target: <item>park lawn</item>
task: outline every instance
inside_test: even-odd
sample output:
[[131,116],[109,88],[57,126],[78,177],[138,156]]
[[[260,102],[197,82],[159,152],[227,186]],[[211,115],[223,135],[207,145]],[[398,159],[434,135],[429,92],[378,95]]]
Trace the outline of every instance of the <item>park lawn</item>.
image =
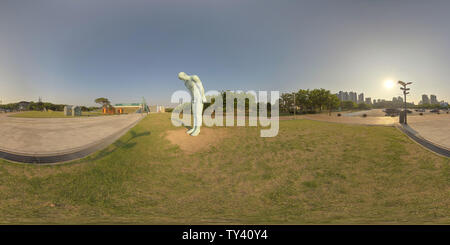
[[171,126],[169,113],[149,115],[111,146],[87,158],[70,163],[44,166],[12,163],[0,159],[0,223],[7,224],[450,224],[450,160],[431,153],[412,141],[394,127],[385,127],[350,125],[303,120],[281,120],[279,135],[273,138],[259,138],[260,128],[244,127],[212,128],[218,132],[224,132],[229,136],[201,151],[187,154],[164,138],[168,130],[181,130]]
[[[70,118],[72,117],[65,116],[63,112],[61,111],[50,111],[46,112],[40,111],[27,111],[23,112],[15,113],[8,116],[10,117],[29,118]],[[101,116],[104,115],[100,112],[82,112],[82,116]]]

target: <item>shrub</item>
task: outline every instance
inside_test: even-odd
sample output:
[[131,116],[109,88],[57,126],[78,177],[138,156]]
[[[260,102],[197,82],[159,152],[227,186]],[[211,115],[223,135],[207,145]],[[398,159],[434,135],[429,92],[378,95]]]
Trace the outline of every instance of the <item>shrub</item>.
[[175,108],[165,108],[165,112],[172,112],[174,109]]
[[367,117],[367,114],[364,113],[362,116],[363,117]]

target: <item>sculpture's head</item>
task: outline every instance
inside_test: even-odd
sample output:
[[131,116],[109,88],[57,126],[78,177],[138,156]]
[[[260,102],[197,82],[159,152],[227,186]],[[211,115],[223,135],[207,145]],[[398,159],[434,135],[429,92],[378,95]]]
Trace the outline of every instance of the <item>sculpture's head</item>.
[[185,73],[184,72],[180,72],[178,75],[178,78],[181,80],[185,81],[189,80],[189,76]]

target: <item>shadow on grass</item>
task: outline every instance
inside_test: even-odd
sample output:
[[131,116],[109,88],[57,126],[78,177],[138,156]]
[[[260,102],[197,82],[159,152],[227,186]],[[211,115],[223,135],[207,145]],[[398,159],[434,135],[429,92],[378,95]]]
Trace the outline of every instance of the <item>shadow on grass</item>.
[[192,129],[192,126],[191,126],[184,124],[184,122],[178,119],[175,118],[172,120],[177,121],[180,123],[181,123],[182,126],[189,130]]
[[131,136],[128,140],[124,141],[119,139],[112,144],[114,146],[112,149],[108,149],[109,147],[106,149],[102,150],[97,154],[88,159],[93,161],[98,160],[107,156],[111,154],[117,150],[121,148],[124,149],[130,149],[134,147],[137,143],[135,142],[129,142],[136,138],[150,135],[151,133],[150,131],[146,131],[141,133],[137,133],[133,130],[131,131],[130,132]]

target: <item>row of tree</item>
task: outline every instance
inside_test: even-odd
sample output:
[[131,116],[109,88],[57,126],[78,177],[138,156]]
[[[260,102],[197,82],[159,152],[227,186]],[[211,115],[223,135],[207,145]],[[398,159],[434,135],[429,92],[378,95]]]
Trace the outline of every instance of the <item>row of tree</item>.
[[[387,101],[380,101],[373,104],[360,103],[358,104],[352,101],[340,101],[337,95],[333,94],[328,90],[322,88],[318,89],[308,90],[301,89],[294,93],[282,93],[280,100],[280,112],[294,113],[294,109],[298,113],[314,113],[318,111],[328,110],[330,112],[337,109],[346,110],[366,110],[374,108],[401,108],[405,105],[401,102]],[[447,105],[443,106],[438,104],[432,105],[415,105],[412,103],[407,103],[407,108],[412,108],[435,109],[439,108],[444,109],[450,107]]]
[[[3,105],[0,105],[0,109],[12,111],[24,110],[35,111],[42,111],[46,110],[59,111],[63,111],[65,106],[67,105],[63,104],[55,104],[48,102],[36,102],[30,101],[32,102],[28,102],[27,106],[25,108],[21,108],[20,103],[11,103]],[[83,111],[90,111],[98,109],[98,107],[90,107],[82,106],[81,109]]]
[[416,106],[415,107],[415,108],[424,109],[448,109],[450,106],[447,104],[442,104],[444,105],[438,104],[420,104]]
[[[333,110],[337,109],[341,106],[341,102],[337,96],[329,91],[322,88],[318,89],[308,90],[301,89],[294,93],[283,93],[280,98],[280,111],[285,112],[293,113],[294,111],[302,113],[313,113],[317,111],[322,111],[327,110],[330,112]],[[347,106],[347,102],[342,105]],[[352,103],[351,106],[355,106]]]

